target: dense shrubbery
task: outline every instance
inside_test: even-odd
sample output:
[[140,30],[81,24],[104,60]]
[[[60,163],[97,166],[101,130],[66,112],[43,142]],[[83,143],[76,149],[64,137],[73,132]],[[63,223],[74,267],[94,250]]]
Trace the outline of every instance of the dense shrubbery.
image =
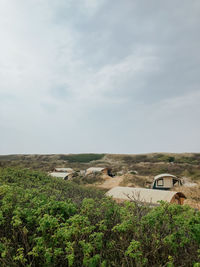
[[173,156],[171,156],[163,154],[156,154],[153,158],[152,160],[155,162],[175,162],[175,157]]
[[70,155],[61,155],[60,158],[62,160],[67,160],[69,162],[80,162],[85,163],[90,162],[94,160],[99,160],[103,158],[105,154],[72,154]]
[[96,184],[104,182],[104,179],[102,177],[102,173],[92,173],[90,174],[85,176],[84,174],[84,176],[78,175],[74,178],[73,177],[73,182],[77,184],[81,185]]
[[186,206],[170,205],[164,202],[158,207],[151,209],[147,207],[138,206],[134,203],[127,203],[119,205],[110,199],[103,197],[103,193],[95,190],[82,187],[57,179],[51,178],[42,173],[26,170],[0,169],[0,266],[102,266],[191,266],[198,265],[198,251],[200,247],[200,213]]

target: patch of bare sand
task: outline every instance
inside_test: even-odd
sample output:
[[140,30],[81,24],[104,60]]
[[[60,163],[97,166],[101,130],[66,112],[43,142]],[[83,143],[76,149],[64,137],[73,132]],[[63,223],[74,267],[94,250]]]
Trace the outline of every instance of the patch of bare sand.
[[104,182],[101,184],[97,185],[97,187],[106,189],[110,189],[114,187],[119,186],[119,185],[123,180],[123,176],[117,176],[113,177],[107,176],[105,177],[104,178]]

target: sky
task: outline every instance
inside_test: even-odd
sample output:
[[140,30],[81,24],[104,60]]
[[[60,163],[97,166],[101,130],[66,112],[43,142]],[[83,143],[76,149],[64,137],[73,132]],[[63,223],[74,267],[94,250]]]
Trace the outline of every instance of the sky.
[[57,153],[131,153],[170,152],[200,152],[200,0],[171,0],[167,1],[153,0],[35,0],[0,0],[0,154]]

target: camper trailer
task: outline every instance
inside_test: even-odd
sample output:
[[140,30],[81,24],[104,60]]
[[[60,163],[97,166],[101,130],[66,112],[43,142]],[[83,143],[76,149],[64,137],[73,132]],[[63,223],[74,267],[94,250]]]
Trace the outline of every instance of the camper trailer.
[[154,180],[152,184],[152,189],[167,190],[169,190],[175,186],[181,186],[182,184],[181,179],[173,175],[169,174],[165,173],[167,174],[161,174],[154,177]]
[[72,179],[73,175],[72,171],[71,173],[63,172],[52,172],[48,174],[50,175],[50,176],[58,178],[62,178],[64,180],[68,180]]
[[112,176],[111,173],[111,169],[106,167],[91,167],[86,170],[86,175],[88,175],[98,173],[103,173],[101,174]]

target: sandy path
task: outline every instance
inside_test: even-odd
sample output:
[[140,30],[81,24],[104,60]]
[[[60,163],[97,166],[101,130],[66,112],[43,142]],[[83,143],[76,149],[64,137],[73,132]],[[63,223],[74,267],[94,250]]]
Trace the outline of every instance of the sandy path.
[[112,178],[112,177],[105,178],[107,179],[101,184],[99,185],[96,186],[100,188],[110,189],[114,187],[119,186],[119,184],[123,181],[123,177],[121,176],[116,176]]

